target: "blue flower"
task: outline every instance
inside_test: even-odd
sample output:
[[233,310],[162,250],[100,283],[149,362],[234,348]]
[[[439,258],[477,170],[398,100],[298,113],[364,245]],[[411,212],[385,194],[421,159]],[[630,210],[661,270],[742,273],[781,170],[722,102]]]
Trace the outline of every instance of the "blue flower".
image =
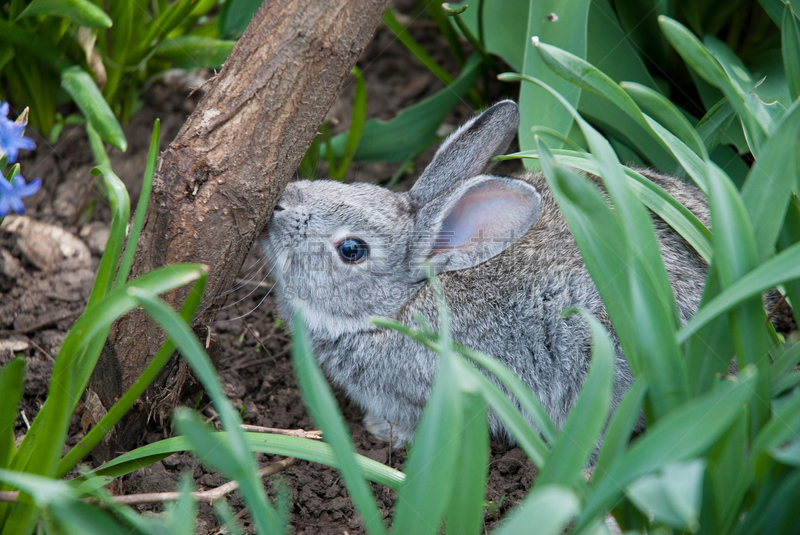
[[28,150],[32,150],[35,146],[34,141],[30,138],[23,135],[25,124],[18,124],[7,118],[9,107],[8,103],[0,103],[0,157],[5,156],[10,164],[16,161],[19,149]]
[[25,208],[21,199],[32,195],[40,189],[41,185],[41,180],[37,178],[27,185],[22,175],[16,174],[10,182],[0,175],[0,220],[4,217],[12,210],[21,215],[25,215]]

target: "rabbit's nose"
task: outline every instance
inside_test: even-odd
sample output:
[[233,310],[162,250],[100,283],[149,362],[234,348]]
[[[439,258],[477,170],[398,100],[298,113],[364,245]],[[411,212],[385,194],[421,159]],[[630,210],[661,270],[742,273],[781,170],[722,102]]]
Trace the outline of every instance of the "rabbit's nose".
[[278,204],[274,207],[274,211],[283,211],[285,208],[279,204]]

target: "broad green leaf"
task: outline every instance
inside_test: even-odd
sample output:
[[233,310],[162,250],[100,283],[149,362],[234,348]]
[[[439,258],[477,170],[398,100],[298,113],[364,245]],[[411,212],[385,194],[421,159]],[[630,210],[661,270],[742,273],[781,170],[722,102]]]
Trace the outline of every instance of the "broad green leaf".
[[[376,161],[401,162],[428,146],[437,139],[436,132],[451,110],[472,86],[481,70],[481,64],[477,56],[473,56],[466,64],[462,72],[453,84],[422,101],[401,111],[396,117],[388,121],[373,118],[365,123],[355,157],[356,161]],[[336,157],[341,159],[345,148],[348,132],[344,132],[332,138],[331,143]],[[324,145],[321,149],[324,155],[325,150]]]
[[669,525],[677,529],[693,532],[699,530],[699,517],[702,494],[703,477],[705,470],[705,460],[697,459],[687,462],[670,464],[664,468],[662,474],[649,474],[640,478],[629,486],[625,493],[643,513],[657,522]]
[[480,42],[488,53],[496,55],[502,58],[515,70],[522,72],[525,50],[530,41],[531,36],[527,33],[529,0],[485,0],[480,8],[468,1],[457,3],[450,3],[451,9],[458,9],[467,8],[459,17],[466,27]]
[[26,17],[39,14],[45,14],[68,18],[79,25],[97,29],[107,28],[112,26],[112,20],[104,11],[90,0],[33,0],[20,14],[16,20]]
[[[573,107],[577,107],[580,96],[580,89],[546,69],[544,61],[535,47],[527,41],[532,38],[560,47],[582,58],[586,57],[586,40],[588,15],[591,2],[587,0],[530,0],[527,13],[528,23],[521,74],[540,78],[561,94]],[[530,128],[535,125],[544,125],[563,133],[568,132],[573,122],[572,114],[563,107],[543,88],[530,84],[524,84],[520,87],[519,104],[521,120],[519,128],[519,142],[521,150],[530,150],[536,147],[535,137]]]
[[582,476],[583,468],[592,455],[601,432],[606,423],[611,402],[614,374],[615,350],[607,332],[593,315],[585,311],[580,311],[581,315],[588,325],[591,333],[592,345],[591,362],[587,375],[577,399],[569,414],[561,432],[557,437],[546,465],[539,473],[535,483],[537,487],[553,484],[572,488]]
[[386,533],[383,519],[371,490],[367,483],[363,472],[356,462],[354,448],[349,431],[339,410],[333,393],[319,368],[311,349],[311,344],[302,317],[302,312],[299,308],[294,316],[293,331],[292,358],[300,390],[304,401],[315,424],[323,431],[324,439],[331,447],[337,460],[337,465],[351,497],[369,533],[374,534]]
[[16,446],[14,430],[19,408],[19,404],[24,390],[25,378],[25,360],[21,358],[14,358],[0,368],[0,469],[7,468],[16,451]]
[[78,66],[74,66],[63,70],[61,74],[61,86],[70,96],[104,141],[124,152],[127,147],[127,142],[119,124],[94,81],[88,73]]
[[218,21],[219,25],[219,31],[222,37],[226,39],[238,39],[242,34],[261,5],[263,0],[225,0],[220,12]]
[[578,513],[580,502],[574,493],[565,488],[553,485],[549,485],[532,490],[521,504],[511,512],[509,516],[495,532],[499,535],[509,535],[534,532],[538,535],[557,535],[563,532],[570,520]]
[[154,50],[155,57],[167,60],[173,63],[175,67],[186,69],[201,68],[220,69],[227,59],[237,41],[217,39],[209,37],[190,35],[183,35],[165,40]]
[[[337,468],[337,460],[329,444],[315,440],[291,436],[257,433],[245,433],[245,439],[251,451],[276,455],[288,456]],[[172,437],[138,448],[119,456],[86,475],[85,477],[98,475],[116,477],[132,472],[175,453],[190,450],[190,443],[183,437]],[[401,472],[361,455],[356,455],[357,462],[369,480],[398,491],[406,476]],[[219,442],[223,440],[224,433],[212,433],[210,440]]]

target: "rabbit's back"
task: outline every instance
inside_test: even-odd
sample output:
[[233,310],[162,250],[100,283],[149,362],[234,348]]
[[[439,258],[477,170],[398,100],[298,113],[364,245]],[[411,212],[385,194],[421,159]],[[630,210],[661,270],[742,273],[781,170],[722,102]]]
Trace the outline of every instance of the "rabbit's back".
[[[542,174],[527,174],[520,177],[536,187],[541,194],[541,215],[526,234],[502,253],[475,268],[441,274],[439,277],[449,305],[454,339],[460,343],[492,355],[508,366],[528,384],[558,426],[562,425],[580,389],[589,365],[591,341],[587,326],[579,315],[562,316],[563,310],[572,306],[588,310],[613,334],[613,329],[596,287],[589,274],[573,236]],[[663,221],[654,216],[654,224],[682,320],[686,321],[697,310],[708,267],[695,251]],[[639,170],[689,208],[703,223],[708,224],[708,214],[702,193],[694,187],[678,179]],[[413,315],[420,314],[436,325],[431,289],[427,285],[399,312],[399,319],[413,325]],[[614,335],[617,354],[614,406],[632,383],[632,376],[619,344]]]

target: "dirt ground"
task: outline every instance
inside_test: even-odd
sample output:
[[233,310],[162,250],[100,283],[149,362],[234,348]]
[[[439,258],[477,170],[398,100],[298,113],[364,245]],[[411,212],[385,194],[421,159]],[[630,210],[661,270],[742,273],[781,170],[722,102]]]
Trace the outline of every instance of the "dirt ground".
[[[69,328],[84,308],[108,233],[110,212],[89,173],[94,163],[82,128],[66,129],[53,145],[29,129],[39,148],[19,158],[25,178],[42,178],[42,190],[25,201],[30,219],[48,225],[32,232],[0,230],[0,366],[16,355],[24,355],[27,365],[25,395],[15,431],[21,436],[44,402],[54,359]],[[254,251],[240,273],[241,288],[232,292],[211,328],[222,349],[223,361],[219,373],[225,390],[248,424],[289,429],[313,429],[297,389],[289,356],[289,334],[276,319],[264,262]],[[387,28],[379,28],[358,63],[367,81],[368,117],[391,118],[400,110],[438,91],[443,85],[408,53]],[[297,534],[358,533],[364,532],[336,470],[302,460],[280,474],[290,489],[292,531]],[[161,118],[162,150],[167,146],[199,99],[185,80],[154,83],[143,95],[144,105],[124,129],[130,146],[125,154],[111,150],[112,167],[128,187],[133,207],[138,200],[153,120]],[[519,449],[493,442],[485,515],[487,529],[524,497],[536,473],[533,465]],[[175,490],[181,472],[191,473],[199,490],[224,484],[222,477],[209,472],[188,454],[178,454],[122,478],[112,486],[115,492],[126,494]],[[393,450],[367,433],[361,423],[361,414],[338,392],[338,398],[359,453],[401,469],[406,455],[405,450]],[[456,75],[457,70],[446,46],[426,20],[418,19],[410,24],[410,32],[440,62]],[[397,170],[398,164],[353,164],[346,180],[385,183]],[[338,130],[347,126],[354,85],[348,82],[329,114],[339,121]],[[212,509],[201,503],[198,533],[219,533],[219,526]],[[416,159],[414,171],[399,182],[400,189],[409,187],[433,155],[432,148]],[[382,487],[373,486],[385,516],[390,516],[395,493]],[[446,125],[453,130],[473,113],[465,103],[453,111]],[[171,428],[152,422],[143,444],[171,436]],[[74,445],[84,434],[78,417],[74,415],[67,444]],[[201,399],[200,408],[207,416],[214,416],[207,399]],[[259,455],[262,466],[277,459]],[[160,510],[160,505],[140,506],[140,510]],[[234,495],[231,503],[241,510],[241,501]],[[185,399],[184,404],[195,407],[196,399]],[[400,5],[401,11],[412,13],[408,6]]]

